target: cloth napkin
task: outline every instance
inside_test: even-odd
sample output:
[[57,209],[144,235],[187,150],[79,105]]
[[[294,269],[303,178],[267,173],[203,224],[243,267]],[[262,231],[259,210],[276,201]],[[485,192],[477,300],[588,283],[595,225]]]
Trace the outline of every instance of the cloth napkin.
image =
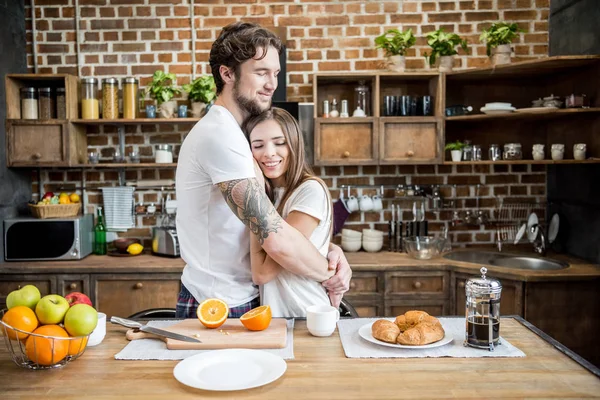
[[386,347],[372,343],[364,339],[359,335],[358,331],[363,325],[375,322],[378,318],[359,318],[357,319],[343,319],[338,322],[338,329],[345,354],[347,358],[408,358],[441,357],[473,358],[478,357],[525,357],[524,353],[504,339],[500,337],[501,344],[492,351],[463,346],[465,334],[465,320],[461,318],[438,318],[447,335],[452,335],[453,341],[446,345],[427,349],[410,349]]
[[[129,342],[125,348],[115,355],[115,359],[120,360],[181,360],[190,356],[213,350],[170,350],[166,348],[166,343],[161,340],[153,339],[137,339]],[[279,349],[261,349],[281,357],[287,360],[294,360],[293,343],[293,337],[294,319],[287,319],[287,334],[286,347]],[[182,320],[156,320],[154,321],[149,321],[147,325],[156,328],[165,328],[180,322]]]
[[102,187],[105,221],[107,230],[116,231],[123,231],[135,227],[135,223],[133,211],[133,197],[135,189],[134,187]]

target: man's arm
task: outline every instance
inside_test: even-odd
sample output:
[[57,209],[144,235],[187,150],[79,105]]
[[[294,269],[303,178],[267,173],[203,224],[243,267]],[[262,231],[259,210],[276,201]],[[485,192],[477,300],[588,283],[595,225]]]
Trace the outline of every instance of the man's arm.
[[284,221],[275,209],[256,178],[245,178],[218,183],[218,185],[227,203],[236,216],[245,224],[256,237],[258,242],[266,252],[275,262],[291,272],[320,282],[329,278],[327,260],[321,256],[317,249],[297,230]]

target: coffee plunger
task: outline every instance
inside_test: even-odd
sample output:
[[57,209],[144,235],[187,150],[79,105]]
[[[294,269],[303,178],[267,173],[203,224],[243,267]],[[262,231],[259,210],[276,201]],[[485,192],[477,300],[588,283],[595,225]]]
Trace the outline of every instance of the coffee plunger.
[[464,345],[484,349],[494,350],[495,346],[501,344],[499,339],[500,323],[500,304],[502,285],[498,280],[486,277],[487,268],[483,267],[480,270],[482,278],[476,277],[468,279],[465,286],[466,296],[466,329]]

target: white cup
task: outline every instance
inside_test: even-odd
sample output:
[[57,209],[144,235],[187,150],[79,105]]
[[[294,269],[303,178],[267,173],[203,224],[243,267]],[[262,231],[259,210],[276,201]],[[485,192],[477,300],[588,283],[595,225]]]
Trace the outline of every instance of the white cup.
[[373,203],[373,211],[378,212],[382,210],[383,208],[382,200],[380,196],[376,195],[375,197],[374,195],[372,199]]
[[562,160],[564,156],[564,144],[552,144],[551,149],[551,156],[553,160]]
[[358,210],[359,209],[359,205],[358,201],[355,197],[351,195],[346,201],[346,206],[350,213]]
[[578,143],[580,144],[575,144],[573,147],[574,159],[577,160],[585,160],[586,158],[586,144],[582,143]]
[[103,340],[106,334],[106,314],[99,311],[98,316],[98,323],[96,327],[90,335],[88,341],[87,346],[90,347],[100,344]]
[[315,305],[309,306],[306,310],[307,326],[309,332],[314,336],[323,337],[330,336],[335,330],[337,321],[339,321],[340,317],[339,310],[332,306],[326,305]]
[[373,200],[367,195],[363,195],[360,200],[359,204],[360,208],[360,210],[365,212],[373,210]]

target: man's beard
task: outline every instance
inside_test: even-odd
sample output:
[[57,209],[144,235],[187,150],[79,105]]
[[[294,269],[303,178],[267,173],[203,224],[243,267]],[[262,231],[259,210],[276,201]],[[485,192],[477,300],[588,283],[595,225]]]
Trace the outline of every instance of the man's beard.
[[263,108],[257,100],[253,100],[246,97],[240,93],[239,88],[239,79],[237,79],[234,84],[233,91],[234,98],[237,104],[242,110],[247,112],[251,116],[255,116],[260,114],[271,107],[271,101],[269,101],[269,104]]

